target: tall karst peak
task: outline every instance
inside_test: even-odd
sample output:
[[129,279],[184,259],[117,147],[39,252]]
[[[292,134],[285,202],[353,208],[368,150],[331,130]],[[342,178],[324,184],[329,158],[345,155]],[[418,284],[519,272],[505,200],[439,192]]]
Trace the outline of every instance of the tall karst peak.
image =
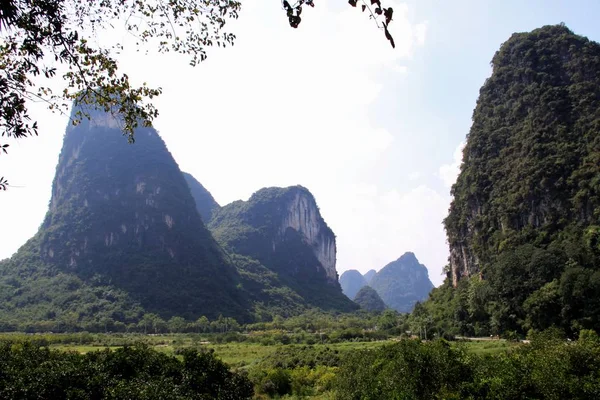
[[[137,128],[135,144],[130,145],[123,136],[117,120],[107,113],[97,111],[92,114],[92,120],[67,129],[54,179],[49,209],[36,237],[22,248],[23,254],[36,255],[44,268],[56,273],[71,274],[88,286],[100,285],[111,286],[123,291],[146,310],[166,317],[177,315],[192,318],[205,314],[215,316],[220,313],[240,317],[244,315],[242,300],[236,289],[237,275],[202,222],[185,179],[158,133],[152,128]],[[15,258],[11,268],[28,268],[37,262],[24,256]]]
[[278,247],[289,241],[290,237],[295,236],[310,249],[317,261],[314,267],[323,272],[328,282],[333,285],[337,284],[338,278],[336,268],[336,251],[335,236],[323,219],[313,196],[308,189],[301,186],[293,186],[285,188],[270,187],[261,189],[253,194],[247,202],[238,201],[224,207],[221,212],[217,212],[210,224],[217,236],[221,233],[220,226],[226,226],[231,222],[229,218],[234,215],[236,219],[235,223],[241,222],[253,227],[262,237],[264,241],[262,248],[247,249],[248,243],[234,240],[227,243],[241,254],[261,252],[266,249],[268,253],[278,252]]
[[598,122],[600,117],[600,45],[574,33],[562,25],[541,27],[530,32],[513,34],[492,58],[493,71],[482,87],[473,115],[473,122],[463,154],[461,170],[452,191],[454,197],[445,223],[450,249],[450,278],[455,287],[462,277],[487,274],[485,270],[499,255],[527,242],[544,247],[553,241],[567,228],[580,233],[582,228],[598,223],[600,212],[600,189],[593,179],[600,175]]
[[360,289],[367,285],[367,281],[359,271],[355,270],[346,270],[340,277],[339,282],[341,286],[343,292],[349,299],[354,299],[356,295]]
[[419,262],[416,256],[413,252],[406,252],[396,261],[413,264],[419,264]]
[[377,272],[375,269],[371,269],[366,273],[364,275],[364,279],[366,280],[367,284],[369,284],[373,278],[375,276]]
[[301,186],[293,186],[284,188],[272,187],[260,189],[252,195],[248,201],[237,201],[223,207],[215,213],[209,227],[217,239],[232,253],[250,257],[277,274],[280,280],[298,293],[309,303],[314,304],[315,300],[326,308],[351,309],[355,306],[342,294],[336,269],[336,247],[335,236],[322,217],[314,197],[309,190]]
[[213,197],[211,193],[197,180],[190,173],[183,172],[183,175],[190,189],[191,193],[196,205],[196,207],[204,222],[207,223],[211,220],[213,213],[220,208],[220,206]]
[[463,152],[463,162],[452,192],[453,197],[445,223],[450,251],[450,262],[445,283],[433,292],[423,309],[440,320],[437,326],[446,326],[463,335],[483,335],[512,331],[522,334],[531,330],[542,331],[555,326],[574,338],[583,329],[600,330],[600,309],[597,300],[600,288],[600,183],[600,44],[577,35],[561,24],[513,34],[492,57],[493,72],[481,88]]
[[427,299],[433,285],[429,278],[427,269],[424,265],[420,264],[414,253],[410,252],[406,252],[395,261],[388,264],[384,267],[374,276],[369,285],[375,289],[384,302],[390,307],[395,309],[400,312],[410,312],[416,303]]

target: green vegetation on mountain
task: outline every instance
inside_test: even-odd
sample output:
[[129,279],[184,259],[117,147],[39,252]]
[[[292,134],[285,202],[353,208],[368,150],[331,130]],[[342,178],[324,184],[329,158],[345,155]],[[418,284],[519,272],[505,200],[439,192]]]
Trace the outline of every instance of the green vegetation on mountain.
[[452,190],[454,197],[445,224],[451,251],[447,282],[432,293],[432,300],[424,305],[438,327],[458,333],[481,335],[514,331],[522,333],[558,325],[574,336],[581,329],[600,330],[600,45],[574,33],[562,25],[544,27],[528,33],[515,33],[501,48],[492,59],[493,72],[481,89],[464,152],[460,174]]
[[85,122],[78,126],[68,128],[59,160],[48,212],[37,234],[21,248],[13,258],[1,264],[0,316],[4,324],[32,321],[39,325],[53,326],[56,321],[69,321],[70,325],[101,324],[102,318],[127,324],[136,323],[142,318],[142,311],[155,314],[166,320],[174,316],[194,320],[204,315],[214,319],[221,314],[243,320],[249,319],[245,297],[238,288],[239,276],[202,222],[183,176],[159,135],[152,128],[139,128],[135,147],[123,144],[117,121],[105,113],[97,113],[93,123]]
[[380,312],[386,309],[386,305],[378,294],[374,289],[369,286],[363,286],[358,292],[354,298],[354,302],[356,303],[363,309],[370,312]]
[[340,276],[339,281],[341,287],[344,294],[350,299],[354,299],[356,295],[360,289],[367,285],[367,281],[359,271],[355,270],[347,270]]
[[321,216],[313,196],[306,188],[295,186],[286,188],[265,188],[254,193],[248,201],[236,201],[219,209],[214,215],[208,226],[214,236],[231,255],[231,259],[238,269],[242,282],[242,287],[254,302],[257,319],[269,318],[274,315],[289,316],[313,307],[334,311],[350,311],[358,307],[342,293],[335,268],[335,236]]
[[413,252],[407,252],[398,259],[388,264],[377,273],[368,285],[375,289],[385,304],[399,312],[411,312],[417,302],[426,300],[433,286],[428,276],[428,271],[426,267],[419,263]]
[[[221,209],[206,189],[190,175],[182,174],[158,133],[153,128],[138,128],[136,146],[122,144],[118,121],[109,113],[95,112],[92,120],[67,129],[54,181],[49,209],[37,234],[10,259],[0,262],[0,329],[8,331],[135,331],[140,332],[182,331],[180,327],[223,320],[232,322],[271,321],[275,316],[288,317],[316,308],[331,311],[350,311],[358,309],[357,305],[343,295],[337,279],[335,237],[321,216],[311,193],[302,187],[260,189],[248,202],[235,202]],[[216,242],[202,219],[211,220],[211,227],[221,243]]]
[[196,205],[196,208],[202,218],[203,222],[208,223],[211,219],[214,211],[220,208],[219,204],[215,200],[209,191],[189,173],[183,172],[183,175],[190,190]]

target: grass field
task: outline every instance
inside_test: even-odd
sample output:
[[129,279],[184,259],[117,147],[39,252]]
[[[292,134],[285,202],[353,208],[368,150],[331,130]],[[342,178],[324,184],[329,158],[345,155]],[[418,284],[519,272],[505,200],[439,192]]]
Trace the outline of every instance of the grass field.
[[[305,346],[303,345],[264,345],[256,343],[226,343],[222,344],[214,343],[202,343],[194,341],[185,335],[162,335],[160,336],[153,336],[144,341],[158,351],[173,354],[176,348],[194,347],[199,348],[213,349],[218,357],[231,366],[246,368],[256,363],[275,352],[283,346]],[[519,344],[512,342],[508,342],[504,340],[491,340],[489,341],[469,341],[453,342],[455,346],[464,346],[467,351],[477,354],[492,354],[506,351]],[[313,347],[328,347],[341,353],[354,350],[374,348],[394,342],[390,341],[362,342],[346,342],[330,344],[317,344]],[[114,349],[122,346],[116,345],[88,345],[66,344],[52,344],[52,348],[83,353],[109,348]]]
[[[214,349],[216,355],[232,367],[246,367],[256,363],[275,352],[284,345],[271,345],[268,346],[254,343],[203,344],[194,346],[191,342],[181,342],[177,345],[164,345],[164,344],[153,346],[154,349],[169,354],[173,354],[176,347],[194,347],[210,349]],[[322,347],[326,347],[343,352],[352,350],[378,347],[392,341],[381,341],[377,342],[348,342],[332,344],[318,344],[313,346],[317,348]],[[122,346],[100,346],[61,344],[56,344],[51,346],[53,348],[68,351],[75,351],[81,353],[106,349],[106,348],[115,349]],[[286,346],[305,346],[303,345],[285,345]]]
[[467,350],[475,354],[493,354],[503,352],[515,347],[515,346],[519,346],[519,342],[512,342],[504,340],[491,340],[487,341],[478,341],[456,342],[456,345],[461,346],[465,346]]

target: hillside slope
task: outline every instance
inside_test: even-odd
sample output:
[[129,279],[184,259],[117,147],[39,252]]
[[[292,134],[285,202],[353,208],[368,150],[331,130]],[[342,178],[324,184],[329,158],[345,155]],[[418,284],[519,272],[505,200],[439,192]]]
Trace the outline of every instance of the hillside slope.
[[354,302],[358,304],[360,308],[366,310],[370,312],[380,312],[386,310],[386,305],[384,302],[375,290],[369,286],[363,286],[357,293],[354,298]]
[[405,252],[401,257],[382,268],[372,279],[369,286],[376,290],[379,295],[386,305],[400,312],[406,313],[411,312],[416,303],[427,299],[433,285],[428,276],[428,270],[424,265],[420,264],[413,252]]
[[204,223],[208,223],[211,219],[214,212],[220,208],[219,204],[215,200],[210,192],[197,180],[189,173],[183,172],[183,175],[190,190],[198,211]]

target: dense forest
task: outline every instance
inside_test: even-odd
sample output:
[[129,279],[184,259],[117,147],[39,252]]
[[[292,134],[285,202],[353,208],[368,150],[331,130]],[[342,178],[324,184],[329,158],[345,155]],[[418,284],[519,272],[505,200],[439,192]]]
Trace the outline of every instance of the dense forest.
[[454,198],[445,222],[451,253],[447,279],[443,286],[433,291],[431,298],[419,312],[430,315],[439,329],[469,335],[484,335],[508,332],[522,333],[557,326],[575,335],[581,329],[600,330],[600,134],[600,45],[573,33],[563,25],[542,27],[531,32],[514,34],[495,55],[492,61],[493,73],[481,89],[464,153],[460,174],[452,190]]

